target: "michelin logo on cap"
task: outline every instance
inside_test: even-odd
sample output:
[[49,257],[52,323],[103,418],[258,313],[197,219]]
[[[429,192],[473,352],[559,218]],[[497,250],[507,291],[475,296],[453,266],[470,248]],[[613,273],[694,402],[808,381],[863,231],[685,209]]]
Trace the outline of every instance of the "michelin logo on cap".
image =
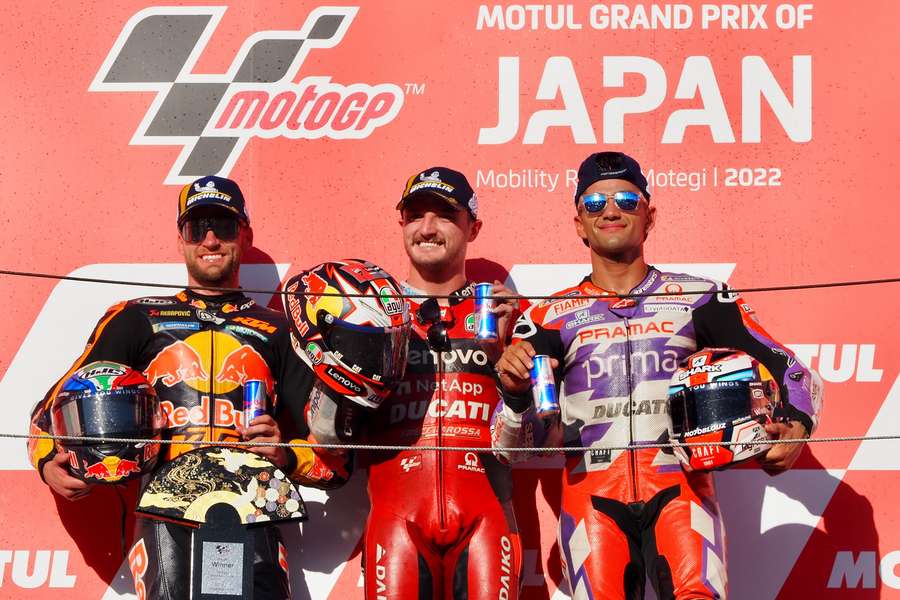
[[226,203],[231,203],[232,196],[218,190],[215,185],[215,181],[209,180],[201,186],[199,182],[195,182],[193,186],[197,193],[194,194],[189,197],[186,204],[189,207],[194,203],[201,200],[212,199],[219,200]]
[[441,181],[439,171],[434,171],[427,175],[423,173],[419,175],[420,182],[413,184],[410,188],[407,194],[408,195],[424,189],[434,189],[439,190],[448,194],[452,194],[455,187]]

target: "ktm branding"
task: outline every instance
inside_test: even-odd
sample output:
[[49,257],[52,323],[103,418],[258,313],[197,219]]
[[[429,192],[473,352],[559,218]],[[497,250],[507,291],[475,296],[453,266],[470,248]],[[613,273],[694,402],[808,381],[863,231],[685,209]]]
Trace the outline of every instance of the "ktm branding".
[[[21,550],[0,550],[0,587],[16,587],[24,589],[32,589],[44,586],[51,588],[74,588],[77,577],[67,572],[69,555],[69,550],[39,550],[35,551]],[[5,597],[14,597],[12,594]]]
[[152,7],[138,12],[127,22],[89,89],[96,92],[156,92],[156,96],[130,141],[137,145],[182,145],[183,149],[166,178],[166,183],[184,183],[206,174],[228,175],[250,138],[262,137],[358,139],[368,137],[376,128],[392,121],[401,109],[404,97],[401,88],[395,84],[335,83],[325,74],[294,81],[310,50],[337,47],[357,14],[357,7],[323,7],[312,10],[299,30],[257,32],[244,41],[226,74],[197,74],[192,71],[227,8],[203,6],[199,7]]

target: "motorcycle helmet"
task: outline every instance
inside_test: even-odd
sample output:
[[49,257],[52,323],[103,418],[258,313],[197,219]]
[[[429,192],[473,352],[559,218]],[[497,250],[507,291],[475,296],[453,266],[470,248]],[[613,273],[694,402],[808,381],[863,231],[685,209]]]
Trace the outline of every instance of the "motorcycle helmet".
[[[741,351],[725,348],[715,348],[702,350],[685,358],[672,376],[669,389],[669,439],[676,444],[701,444],[688,446],[676,445],[673,451],[687,471],[723,469],[761,454],[770,448],[771,444],[759,443],[770,439],[764,425],[773,421],[773,412],[781,404],[779,386],[767,368],[751,356]],[[702,445],[710,442],[729,442],[727,445]]]
[[329,389],[364,407],[375,409],[402,377],[406,367],[407,347],[411,323],[408,302],[402,298],[399,285],[386,271],[367,261],[355,259],[323,263],[290,279],[285,287],[286,297],[284,308],[289,321],[295,351]]
[[[120,363],[97,361],[81,367],[63,382],[53,401],[51,408],[51,430],[54,435],[63,436],[105,438],[105,441],[67,439],[56,440],[57,450],[70,456],[69,469],[72,475],[88,483],[121,483],[154,469],[160,449],[160,440],[165,421],[155,390],[140,372]],[[118,439],[140,439],[140,442],[116,441]]]

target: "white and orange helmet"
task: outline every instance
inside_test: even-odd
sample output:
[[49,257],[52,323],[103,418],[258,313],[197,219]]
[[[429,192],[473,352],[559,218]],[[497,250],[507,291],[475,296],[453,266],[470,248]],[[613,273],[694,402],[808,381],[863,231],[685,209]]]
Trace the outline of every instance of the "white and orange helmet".
[[767,368],[753,357],[741,351],[727,348],[710,348],[693,354],[684,359],[670,381],[669,394],[669,439],[676,444],[701,444],[697,445],[676,445],[673,451],[687,471],[722,469],[764,453],[772,446],[764,442],[770,439],[764,425],[772,422],[774,410],[781,404],[779,386]]

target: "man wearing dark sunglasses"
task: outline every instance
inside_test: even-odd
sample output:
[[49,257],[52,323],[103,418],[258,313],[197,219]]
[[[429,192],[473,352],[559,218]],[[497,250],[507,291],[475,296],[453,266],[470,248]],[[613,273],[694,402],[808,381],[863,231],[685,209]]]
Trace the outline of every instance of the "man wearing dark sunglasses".
[[[70,370],[98,360],[119,362],[141,371],[155,388],[167,417],[164,439],[211,442],[249,440],[262,442],[303,441],[309,435],[303,413],[315,378],[292,351],[287,320],[281,313],[261,306],[241,292],[205,288],[238,288],[242,255],[252,246],[253,237],[244,197],[236,182],[208,175],[184,187],[178,199],[178,247],[184,258],[190,287],[173,296],[140,298],[113,305],[95,327],[86,350]],[[130,553],[136,589],[144,591],[147,598],[186,598],[190,595],[192,528],[150,519],[139,519],[137,540]],[[256,446],[249,449],[265,457],[301,484],[327,488],[342,484],[349,475],[340,459],[309,449]],[[276,526],[252,529],[254,597],[258,599],[282,599],[290,597],[285,549]],[[69,473],[67,453],[57,453],[52,444],[41,441],[29,445],[31,459],[46,483],[61,497],[74,501],[88,495],[94,487]],[[244,387],[252,381],[264,389],[266,413],[244,423]],[[35,408],[32,423],[39,432],[50,432],[50,410],[59,382]],[[195,448],[193,444],[164,444],[159,465]]]
[[[617,151],[589,155],[578,171],[574,221],[576,232],[590,250],[592,273],[579,284],[559,292],[551,299],[532,306],[517,322],[512,342],[496,365],[504,396],[494,427],[493,445],[508,461],[527,459],[527,455],[504,451],[510,448],[574,446],[591,448],[586,452],[567,452],[559,528],[561,558],[573,597],[642,599],[647,575],[660,599],[723,598],[727,595],[724,537],[711,475],[707,472],[684,473],[671,451],[640,446],[667,441],[667,392],[670,378],[682,360],[701,348],[735,348],[747,352],[765,365],[778,381],[785,406],[779,422],[765,426],[769,434],[780,439],[801,439],[814,431],[821,403],[821,381],[760,326],[751,307],[720,283],[689,275],[662,272],[644,262],[644,243],[657,217],[638,161]],[[561,412],[557,417],[539,418],[534,411],[529,373],[535,354],[549,355],[555,372]],[[787,470],[799,456],[803,444],[776,445],[760,460],[770,475]]]
[[[404,378],[368,423],[368,442],[412,447],[400,452],[371,452],[362,458],[368,466],[371,509],[364,540],[365,597],[372,600],[382,597],[452,599],[518,598],[521,551],[512,511],[510,471],[490,453],[490,418],[498,400],[492,360],[498,357],[511,325],[514,301],[501,300],[497,309],[499,339],[482,345],[475,340],[475,311],[472,282],[466,276],[465,263],[468,244],[476,239],[481,227],[475,193],[462,173],[443,167],[430,167],[410,177],[397,206],[404,246],[409,258],[409,275],[403,286],[405,294],[440,296],[409,299],[415,317]],[[420,446],[486,449],[435,451]],[[511,292],[497,282],[493,287],[494,294],[507,295]]]

